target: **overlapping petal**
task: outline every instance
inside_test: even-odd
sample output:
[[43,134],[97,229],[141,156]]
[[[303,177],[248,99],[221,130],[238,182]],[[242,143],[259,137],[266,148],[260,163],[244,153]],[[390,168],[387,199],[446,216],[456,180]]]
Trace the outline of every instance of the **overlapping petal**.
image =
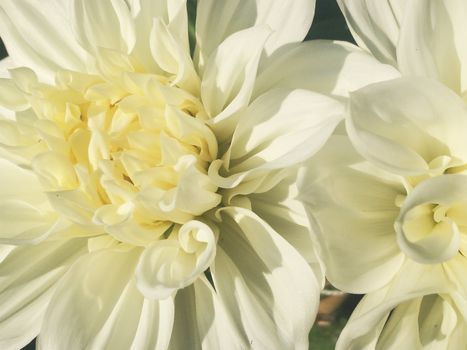
[[250,346],[261,348],[285,348],[306,349],[308,333],[313,322],[318,300],[312,296],[320,290],[310,267],[297,251],[265,222],[249,210],[240,208],[230,207],[222,210],[219,214],[223,219],[221,229],[224,233],[219,242],[219,248],[211,271],[215,287],[244,338],[249,339]]
[[39,334],[43,318],[58,282],[77,259],[86,252],[86,241],[78,239],[79,240],[62,241],[41,243],[35,246],[17,247],[10,251],[6,257],[1,260],[0,269],[0,300],[2,307],[0,313],[0,347],[7,349],[21,348],[26,345]]
[[396,49],[399,37],[401,23],[405,12],[405,7],[408,2],[403,0],[389,0],[385,1],[371,0],[338,0],[339,5],[346,19],[350,29],[359,46],[366,48],[381,61],[388,64],[397,65],[397,58]]
[[[400,210],[396,205],[396,198],[405,193],[405,189],[396,177],[386,174],[386,178],[376,176],[377,170],[355,152],[347,138],[343,136],[333,136],[316,157],[310,160],[308,166],[302,169],[299,182],[299,199],[303,201],[311,220],[315,221],[315,229],[321,248],[320,252],[325,266],[327,278],[337,287],[353,293],[365,293],[382,287],[396,274],[401,265],[403,258],[396,241],[394,230],[394,223]],[[371,247],[362,254],[363,247]]]
[[213,0],[201,0],[198,5],[196,27],[197,46],[195,52],[195,56],[199,67],[202,71],[211,55],[222,42],[233,33],[255,26],[267,25],[273,32],[266,45],[266,49],[269,54],[282,45],[293,42],[299,42],[304,39],[311,25],[314,14],[315,1],[299,0],[289,0],[278,2],[259,0],[248,0],[244,1],[232,0],[221,2]]
[[407,260],[403,266],[403,272],[399,273],[387,286],[364,297],[351,316],[338,341],[336,349],[363,349],[367,350],[376,348],[393,349],[403,346],[408,346],[412,349],[423,349],[428,347],[448,349],[455,349],[463,343],[461,334],[465,329],[466,325],[462,310],[463,305],[456,302],[456,296],[452,292],[452,283],[446,276],[441,265],[432,265],[428,267]]
[[45,80],[52,81],[55,70],[62,68],[77,70],[86,70],[86,51],[76,44],[71,26],[67,19],[66,13],[67,9],[63,2],[49,0],[42,2],[40,6],[36,6],[34,1],[3,1],[0,13],[0,32],[2,39],[8,48],[8,52],[17,65],[23,65],[33,68]]
[[451,91],[435,81],[411,78],[402,78],[395,80],[381,83],[364,88],[352,94],[350,105],[350,115],[347,121],[347,128],[349,136],[357,150],[365,157],[379,166],[392,172],[403,175],[417,175],[433,171],[444,171],[443,167],[455,166],[456,161],[466,159],[467,145],[466,140],[458,129],[467,130],[467,108],[464,102]]
[[[1,156],[14,162],[0,161],[7,175],[0,175],[1,220],[0,243],[37,245],[33,249],[77,241],[87,243],[86,252],[58,282],[45,303],[38,304],[32,333],[20,339],[23,343],[39,332],[39,346],[44,349],[108,348],[113,349],[240,349],[306,349],[323,281],[322,266],[303,205],[295,198],[300,191],[295,185],[298,168],[321,148],[344,116],[343,103],[350,91],[372,82],[399,77],[396,69],[378,62],[354,46],[338,43],[299,44],[308,30],[314,14],[314,1],[198,1],[195,58],[188,46],[186,1],[113,0],[104,2],[71,0],[58,4],[49,0],[44,10],[29,1],[18,4],[8,1],[1,5],[0,35],[6,35],[7,46],[25,67],[10,71],[11,78],[0,81],[0,104],[17,114],[0,121]],[[387,281],[400,259],[390,246],[384,253],[388,274],[378,282]],[[0,270],[23,248],[2,248]],[[58,9],[37,32],[31,33],[47,12]],[[388,180],[388,192],[397,196],[399,188]],[[354,199],[365,211],[364,198]],[[391,205],[380,202],[382,211]]]

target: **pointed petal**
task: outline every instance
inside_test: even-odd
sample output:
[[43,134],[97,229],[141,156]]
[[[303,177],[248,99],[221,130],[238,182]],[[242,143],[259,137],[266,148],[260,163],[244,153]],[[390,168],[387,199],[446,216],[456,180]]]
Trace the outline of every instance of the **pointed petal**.
[[77,39],[84,48],[91,53],[96,53],[99,47],[116,50],[122,53],[130,53],[134,46],[136,38],[135,33],[134,22],[130,15],[130,11],[127,4],[122,0],[99,1],[85,0],[71,0],[71,22]]
[[57,217],[48,203],[41,186],[33,172],[21,168],[8,161],[0,160],[0,220],[2,224],[0,227],[0,242],[4,244],[25,244],[39,241],[47,237],[52,232]]
[[199,349],[226,349],[247,348],[247,339],[241,337],[229,319],[224,306],[216,293],[205,277],[201,277],[190,286],[184,289],[178,291],[175,300],[176,310],[172,336],[169,348],[170,350]]
[[71,264],[84,252],[87,243],[83,240],[70,240],[66,241],[49,242],[30,247],[18,247],[11,251],[0,263],[0,302],[2,306],[0,310],[0,348],[5,349],[22,348],[38,335],[46,309],[49,303],[56,284],[68,269]]
[[374,0],[338,0],[339,5],[346,19],[348,25],[355,39],[360,47],[367,48],[379,61],[397,66],[396,49],[399,37],[399,33],[404,11],[407,1],[401,0],[388,0],[384,1]]
[[465,70],[464,63],[467,56],[467,48],[463,39],[467,33],[467,28],[462,14],[467,10],[465,2],[457,0],[445,2],[416,0],[406,6],[404,20],[401,25],[401,29],[397,49],[397,58],[400,71],[405,75],[416,75],[435,79],[440,81],[458,93],[462,93],[466,90],[465,81]]
[[[15,66],[13,60],[10,56],[1,59],[0,62],[0,78],[3,79],[10,78],[10,75],[8,69],[14,68]],[[14,112],[9,108],[5,108],[0,102],[0,117],[4,117],[8,119],[13,119],[14,117]],[[15,93],[15,99],[19,98],[18,97]]]
[[8,0],[1,3],[0,10],[0,35],[4,41],[8,52],[17,65],[24,65],[31,68],[38,73],[40,77],[48,81],[53,81],[55,71],[59,68],[82,71],[86,71],[85,61],[86,53],[77,43],[66,15],[65,5],[61,1],[51,0],[43,1],[39,4],[33,1],[20,1]]
[[314,14],[315,0],[288,0],[277,2],[258,0],[241,1],[237,0],[230,0],[221,2],[214,0],[203,0],[198,2],[196,26],[197,47],[195,53],[196,60],[202,71],[212,52],[230,35],[241,30],[257,25],[268,25],[274,32],[266,43],[266,50],[269,54],[282,45],[293,42],[299,42],[304,39],[311,25]]
[[217,186],[231,188],[240,181],[246,181],[255,174],[288,167],[302,162],[317,152],[331,134],[343,116],[343,107],[341,103],[328,97],[305,90],[276,89],[266,93],[253,102],[245,112],[241,115],[233,136],[230,147],[224,157],[225,177],[221,176],[216,168],[220,162],[213,162],[208,173]]
[[[399,274],[386,287],[379,290],[364,297],[355,310],[341,334],[336,347],[337,350],[367,350],[374,349],[382,330],[391,311],[397,315],[397,307],[405,302],[409,302],[430,294],[444,293],[448,293],[454,285],[446,278],[442,265],[421,265],[406,259]],[[391,341],[397,341],[397,337]],[[396,307],[396,311],[392,310]],[[400,319],[396,321],[403,321]]]
[[222,223],[218,250],[215,261],[211,269],[215,287],[237,326],[250,342],[250,346],[269,349],[280,348],[308,349],[308,335],[317,311],[319,288],[311,268],[295,249],[262,220],[249,210],[232,207],[222,210],[219,214],[222,219]]
[[[103,250],[88,254],[75,263],[60,283],[50,303],[45,316],[39,340],[41,347],[45,349],[81,349],[87,347],[91,348],[128,349],[134,341],[140,327],[145,327],[141,318],[144,307],[144,299],[137,289],[134,282],[133,273],[140,253],[139,249],[123,250]],[[170,306],[165,313],[170,324]],[[158,329],[153,330],[157,335]],[[159,323],[154,319],[155,325]],[[171,331],[169,326],[166,330]]]
[[174,76],[172,83],[188,91],[193,94],[198,95],[200,87],[200,82],[192,61],[190,55],[189,48],[180,43],[180,39],[171,32],[169,27],[163,23],[160,18],[156,18],[151,29],[150,40],[150,50],[155,61],[162,70]]
[[213,53],[207,64],[205,73],[202,80],[201,89],[201,96],[208,115],[211,119],[210,123],[220,141],[227,139],[232,133],[237,120],[234,114],[244,109],[249,103],[255,80],[257,70],[264,44],[271,32],[265,27],[254,27],[234,34],[225,40]]
[[188,22],[186,4],[186,0],[130,0],[131,13],[135,21],[136,41],[132,54],[136,56],[145,66],[147,70],[153,72],[158,69],[148,49],[148,44],[150,41],[150,35],[153,25],[154,19],[158,18],[165,24],[172,37],[176,38],[177,42],[181,44],[184,52],[189,52],[188,35]]
[[15,66],[13,60],[10,56],[8,56],[0,60],[0,78],[9,78],[10,76],[8,69],[14,68]]
[[133,350],[147,349],[162,350],[166,350],[170,341],[174,317],[174,301],[171,297],[163,300],[154,300],[144,299],[139,323],[130,349]]
[[248,198],[251,205],[251,209],[255,213],[270,225],[278,233],[284,238],[305,258],[312,268],[318,280],[324,283],[324,271],[321,261],[317,254],[318,243],[310,225],[303,203],[298,199],[299,193],[297,186],[297,169],[292,169],[286,176],[277,183],[271,183],[271,188],[259,188],[254,193],[248,194]]

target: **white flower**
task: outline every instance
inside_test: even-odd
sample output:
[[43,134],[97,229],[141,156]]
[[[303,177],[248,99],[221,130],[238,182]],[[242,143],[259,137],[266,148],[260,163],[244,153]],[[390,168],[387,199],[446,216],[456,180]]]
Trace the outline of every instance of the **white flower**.
[[345,97],[348,91],[368,84],[367,71],[373,72],[371,79],[387,79],[398,75],[391,67],[385,67],[352,45],[319,41],[300,44],[312,23],[314,1],[200,1],[197,9],[195,58],[190,57],[185,0],[111,0],[23,1],[5,0],[0,4],[0,32],[15,66],[0,81],[0,158],[0,241],[3,245],[0,251],[0,348],[19,348],[38,335],[41,349],[282,349],[307,349],[308,334],[316,313],[321,275],[303,206],[295,199],[297,167],[321,147],[342,117],[342,104],[332,97]]
[[319,228],[322,253],[328,279],[339,288],[354,293],[369,293],[363,300],[349,321],[339,341],[338,349],[386,349],[412,339],[411,349],[432,348],[436,349],[461,348],[465,345],[467,286],[466,272],[467,232],[466,228],[467,208],[467,107],[463,100],[446,87],[432,80],[411,77],[366,86],[351,95],[346,127],[348,137],[334,136],[314,161],[322,168],[312,167],[302,174],[302,198],[307,201],[309,211]]

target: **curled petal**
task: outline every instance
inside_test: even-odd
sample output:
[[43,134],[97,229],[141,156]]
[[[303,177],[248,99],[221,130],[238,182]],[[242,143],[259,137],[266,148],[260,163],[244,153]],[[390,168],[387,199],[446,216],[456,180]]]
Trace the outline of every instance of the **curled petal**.
[[432,264],[447,261],[457,254],[460,247],[461,234],[457,224],[449,214],[450,208],[458,204],[467,202],[467,176],[463,175],[452,174],[435,177],[427,180],[418,185],[409,195],[402,206],[399,216],[395,224],[399,246],[408,256],[419,262]]
[[177,290],[186,287],[195,281],[210,265],[214,258],[216,249],[216,238],[212,229],[207,225],[199,221],[192,220],[181,226],[178,231],[172,236],[169,239],[158,241],[147,247],[141,256],[136,269],[137,285],[139,289],[147,298],[154,299],[163,299],[171,295]]

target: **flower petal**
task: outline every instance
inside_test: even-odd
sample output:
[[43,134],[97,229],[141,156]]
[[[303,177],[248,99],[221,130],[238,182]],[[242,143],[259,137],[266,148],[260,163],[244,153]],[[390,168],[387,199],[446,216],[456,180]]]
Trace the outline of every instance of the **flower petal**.
[[248,340],[241,337],[229,319],[224,306],[216,293],[204,276],[195,281],[192,285],[184,289],[178,291],[175,300],[175,318],[169,350],[188,349],[198,350],[205,349],[226,349],[247,348]]
[[347,131],[352,142],[359,152],[370,161],[387,170],[402,175],[417,175],[427,173],[437,163],[433,161],[440,157],[445,156],[467,160],[467,140],[459,130],[467,130],[467,109],[464,102],[451,91],[437,82],[419,78],[402,78],[396,80],[375,84],[362,89],[352,94],[350,104],[350,116],[347,120]]
[[161,350],[166,350],[168,346],[172,332],[172,328],[174,317],[174,302],[172,298],[168,298],[164,300],[154,300],[144,299],[143,305],[141,311],[141,315],[137,330],[130,348],[132,350],[148,349]]
[[308,349],[308,334],[316,314],[318,303],[319,286],[311,268],[295,249],[262,220],[249,210],[231,207],[220,210],[219,214],[222,220],[219,246],[215,261],[211,269],[215,288],[244,336],[251,341],[249,346],[268,349],[278,348],[283,349],[289,348]]
[[198,2],[196,26],[197,47],[194,53],[201,71],[213,51],[231,34],[253,26],[266,24],[275,32],[268,40],[266,44],[266,50],[269,54],[282,45],[292,42],[299,42],[304,39],[311,25],[314,14],[315,0],[286,0],[278,2],[259,0],[250,0],[246,1],[230,0],[221,2],[214,0],[203,0]]
[[[10,76],[8,69],[14,68],[15,66],[12,58],[9,56],[0,60],[0,80],[4,81],[11,77]],[[14,118],[14,112],[9,109],[11,108],[5,108],[0,101],[0,116],[5,118],[10,119]],[[19,101],[20,97],[16,94],[15,90],[13,96],[16,101]],[[7,92],[3,90],[0,94],[4,100],[4,94]],[[7,94],[11,94],[13,92],[9,90]],[[5,88],[0,87],[1,91]]]
[[[362,158],[354,151],[346,136],[333,136],[322,150],[302,168],[298,185],[299,199],[304,202],[309,216],[316,224],[315,230],[321,247],[320,252],[326,268],[326,275],[333,285],[345,291],[353,293],[365,293],[382,287],[393,277],[402,263],[403,257],[397,244],[394,224],[400,210],[395,203],[397,196],[406,194],[405,189],[396,176],[375,176],[377,168],[364,164]],[[363,247],[371,247],[362,254]]]
[[345,17],[353,36],[360,47],[367,48],[376,58],[382,62],[397,66],[396,47],[399,37],[400,26],[403,18],[407,1],[401,0],[389,0],[385,1],[373,0],[338,0],[339,5]]
[[202,80],[201,89],[201,96],[208,115],[212,119],[210,122],[218,138],[221,142],[231,136],[237,120],[234,114],[246,108],[249,103],[255,80],[257,70],[264,44],[271,33],[268,28],[262,26],[252,28],[235,33],[224,41],[213,53],[206,66],[206,70]]
[[0,160],[0,221],[2,224],[0,227],[0,242],[3,244],[20,244],[37,242],[43,239],[53,232],[57,217],[50,206],[34,173],[19,167],[8,161]]
[[150,50],[155,61],[162,70],[174,76],[172,84],[176,85],[196,95],[199,93],[200,84],[199,79],[190,56],[189,48],[180,43],[180,39],[171,32],[168,26],[164,24],[160,18],[155,18],[150,37]]
[[51,298],[57,282],[68,269],[71,264],[84,252],[87,243],[83,239],[42,243],[32,247],[18,247],[13,250],[0,262],[0,302],[2,306],[0,310],[0,348],[5,349],[22,348],[38,335],[47,306]]
[[[140,249],[122,250],[103,250],[88,254],[80,259],[69,271],[61,281],[50,303],[46,313],[39,341],[41,347],[47,349],[81,349],[86,347],[93,348],[121,348],[128,349],[142,343],[156,344],[162,348],[166,345],[171,329],[171,320],[173,312],[170,302],[161,304],[157,306],[148,304],[136,288],[133,277],[133,273],[140,253]],[[141,319],[149,314],[156,318],[150,320],[150,324],[160,328],[152,329],[153,334],[147,334],[148,320]],[[160,343],[153,338],[156,334],[161,336]],[[158,322],[157,317],[163,318],[165,322]]]
[[258,173],[284,168],[298,164],[317,152],[331,134],[343,115],[343,107],[341,103],[328,97],[305,90],[276,89],[266,93],[253,102],[241,116],[237,127],[232,138],[230,147],[224,157],[225,178],[218,173],[219,162],[213,162],[208,173],[217,186],[229,188],[236,186],[239,181],[244,181]]
[[135,21],[136,41],[132,54],[136,56],[145,66],[147,70],[153,72],[158,69],[148,49],[148,44],[150,41],[150,35],[155,18],[159,18],[165,24],[172,37],[176,38],[178,43],[180,43],[185,52],[189,52],[188,35],[188,22],[186,4],[186,0],[130,0],[130,6],[132,15]]
[[467,47],[463,39],[467,33],[463,14],[467,9],[465,2],[457,0],[447,2],[415,0],[405,7],[405,18],[401,25],[400,36],[397,47],[397,58],[400,71],[405,75],[414,75],[427,77],[439,80],[458,93],[462,93],[465,89],[465,69],[463,65],[467,56]]
[[270,56],[262,58],[253,94],[254,98],[273,88],[281,87],[297,89],[306,89],[338,97],[347,97],[350,91],[354,91],[371,83],[392,79],[400,77],[400,73],[391,66],[382,64],[370,55],[354,45],[343,42],[333,42],[325,40],[314,40],[301,43],[287,45],[279,49]]
[[[402,205],[399,216],[395,224],[399,246],[411,258],[421,263],[434,264],[446,261],[457,255],[460,247],[461,234],[454,218],[449,216],[449,209],[461,203],[467,204],[467,176],[458,174],[451,174],[434,177],[424,181],[411,192]],[[436,213],[430,206],[437,205],[447,208],[445,216],[437,218]],[[429,212],[420,214],[421,218],[415,216],[414,211],[425,205],[429,205]],[[421,220],[428,221],[428,227],[423,226]],[[416,231],[413,238],[410,232],[414,230]]]
[[77,44],[66,16],[66,10],[63,2],[52,0],[41,1],[40,4],[34,1],[20,1],[9,0],[1,2],[0,11],[0,35],[4,41],[9,54],[17,65],[24,65],[33,69],[46,81],[53,81],[55,71],[60,68],[81,71],[86,71],[86,52]]
[[100,47],[108,49],[112,49],[124,53],[130,53],[135,44],[136,38],[134,24],[127,4],[122,0],[99,1],[85,0],[71,0],[71,17],[73,29],[78,40],[83,47],[90,53],[95,54]]
[[8,69],[13,68],[15,67],[13,60],[10,56],[7,56],[0,60],[0,77],[3,78],[9,78],[10,76]]
[[176,239],[171,239],[156,241],[145,249],[139,260],[136,270],[136,274],[138,289],[148,298],[164,299],[170,296],[177,290],[186,287],[195,281],[203,272],[209,268],[214,258],[216,250],[216,239],[213,230],[207,225],[199,221],[192,220],[182,225],[177,233]]
[[[452,284],[446,277],[442,265],[422,265],[406,260],[399,273],[393,281],[385,287],[364,297],[355,310],[341,334],[336,347],[337,350],[367,350],[374,349],[382,330],[391,311],[403,303],[409,301],[431,294],[443,293],[447,293],[452,289]],[[397,321],[401,322],[403,320],[399,319]],[[407,317],[406,313],[403,318]],[[405,340],[403,345],[406,345]]]

